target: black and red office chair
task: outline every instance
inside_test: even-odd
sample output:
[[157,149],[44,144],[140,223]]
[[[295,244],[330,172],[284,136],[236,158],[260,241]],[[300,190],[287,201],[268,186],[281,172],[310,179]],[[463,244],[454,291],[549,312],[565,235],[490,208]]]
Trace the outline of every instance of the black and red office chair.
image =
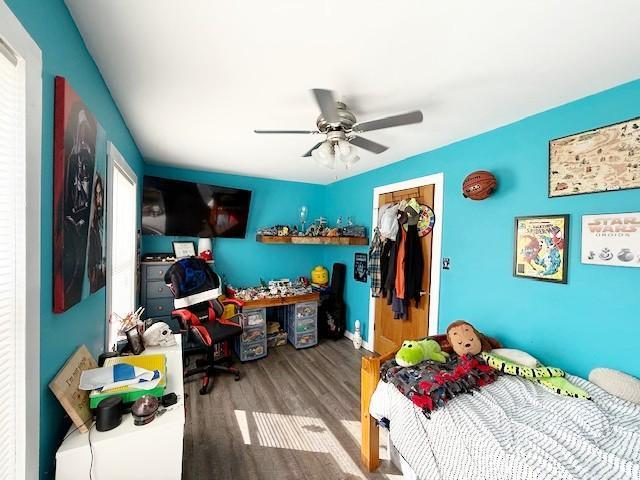
[[[240,371],[234,367],[222,365],[220,361],[215,360],[215,345],[225,341],[230,341],[242,333],[241,313],[238,313],[243,303],[235,299],[221,299],[221,284],[219,276],[213,272],[205,261],[195,256],[179,260],[165,273],[165,281],[174,293],[174,304],[176,308],[172,313],[173,318],[177,320],[183,332],[187,334],[187,340],[199,346],[199,351],[205,354],[205,358],[196,361],[196,367],[184,371],[185,378],[198,374],[204,373],[200,394],[204,395],[210,391],[210,387],[213,383],[212,378],[216,371],[234,374],[236,380],[240,380]],[[225,305],[234,305],[234,314],[229,318],[225,318]],[[185,366],[189,360],[185,358]]]

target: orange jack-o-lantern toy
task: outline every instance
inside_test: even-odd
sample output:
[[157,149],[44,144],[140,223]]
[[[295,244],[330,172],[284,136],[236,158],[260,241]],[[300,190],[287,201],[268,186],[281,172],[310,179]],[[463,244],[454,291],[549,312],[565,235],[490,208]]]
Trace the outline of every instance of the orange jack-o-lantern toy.
[[495,176],[491,173],[487,171],[475,171],[466,177],[463,182],[463,195],[465,198],[469,198],[473,200],[483,200],[490,196],[497,186],[497,182]]

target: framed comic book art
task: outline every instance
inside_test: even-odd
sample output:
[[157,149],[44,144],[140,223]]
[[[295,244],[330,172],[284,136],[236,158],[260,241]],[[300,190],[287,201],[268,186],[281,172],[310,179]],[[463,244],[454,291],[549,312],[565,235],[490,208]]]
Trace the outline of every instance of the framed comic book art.
[[54,121],[54,177],[53,200],[53,312],[58,313],[64,312],[85,298],[104,287],[106,279],[105,219],[106,193],[106,133],[79,96],[63,77],[55,77]]
[[556,139],[549,141],[549,189],[548,194],[549,198],[564,196],[640,188],[640,117],[629,120]]
[[581,257],[582,263],[609,266],[632,267],[640,268],[640,212],[587,215],[582,215],[582,234]]
[[514,224],[514,249],[513,276],[558,283],[567,283],[568,236],[569,228],[569,215],[549,215],[545,216],[532,216],[516,217]]

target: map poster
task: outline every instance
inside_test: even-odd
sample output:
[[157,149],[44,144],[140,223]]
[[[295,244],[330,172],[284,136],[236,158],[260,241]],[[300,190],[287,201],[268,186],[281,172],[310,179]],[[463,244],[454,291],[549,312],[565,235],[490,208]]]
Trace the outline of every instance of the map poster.
[[559,283],[567,283],[568,234],[569,216],[565,215],[515,217],[514,276]]
[[640,188],[640,118],[639,118],[549,141],[549,197],[555,197],[607,191]]
[[587,215],[582,216],[582,248],[581,255],[582,263],[613,266],[640,267],[640,212],[630,213]]

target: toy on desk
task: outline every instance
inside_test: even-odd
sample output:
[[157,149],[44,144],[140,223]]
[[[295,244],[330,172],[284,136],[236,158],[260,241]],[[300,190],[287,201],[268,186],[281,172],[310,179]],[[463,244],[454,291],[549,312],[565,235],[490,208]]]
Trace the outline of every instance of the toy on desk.
[[134,419],[134,425],[139,426],[145,425],[154,420],[160,404],[157,398],[151,395],[144,395],[135,401],[131,409],[131,412]]
[[311,280],[312,284],[319,286],[324,286],[328,285],[329,281],[329,275],[328,270],[324,267],[318,264],[311,272]]
[[149,370],[132,365],[123,362],[112,365],[83,371],[80,378],[79,388],[82,390],[110,390],[130,386],[139,389],[147,390],[155,388],[159,382],[162,375],[159,370]]
[[176,341],[170,327],[164,322],[156,322],[146,329],[143,335],[143,340],[145,347],[156,346],[160,346],[167,347],[176,345]]
[[120,320],[120,327],[118,331],[118,335],[125,335],[126,331],[131,329],[132,327],[142,323],[141,317],[145,310],[145,307],[139,307],[135,312],[131,312],[126,315],[122,319],[117,313],[112,313],[112,317],[115,317],[115,319]]
[[89,405],[92,409],[97,407],[102,399],[112,396],[117,396],[121,397],[124,403],[133,402],[143,395],[148,394],[160,397],[164,394],[167,385],[166,376],[166,356],[163,354],[152,354],[154,355],[128,356],[109,358],[105,361],[105,366],[112,369],[119,364],[125,364],[123,367],[129,370],[133,369],[135,373],[136,368],[146,371],[159,372],[159,378],[155,385],[151,382],[144,382],[131,385],[108,389],[104,388],[92,390],[89,396]]
[[236,288],[231,285],[227,286],[227,294],[232,298],[244,301],[258,300],[268,298],[286,297],[290,296],[303,295],[313,292],[311,286],[307,283],[298,281],[292,282],[287,279],[273,280],[268,283],[261,279],[261,285],[256,287]]
[[286,279],[274,280],[268,282],[269,293],[273,296],[286,296],[291,294],[290,292],[292,289],[292,284],[290,280],[285,278]]

